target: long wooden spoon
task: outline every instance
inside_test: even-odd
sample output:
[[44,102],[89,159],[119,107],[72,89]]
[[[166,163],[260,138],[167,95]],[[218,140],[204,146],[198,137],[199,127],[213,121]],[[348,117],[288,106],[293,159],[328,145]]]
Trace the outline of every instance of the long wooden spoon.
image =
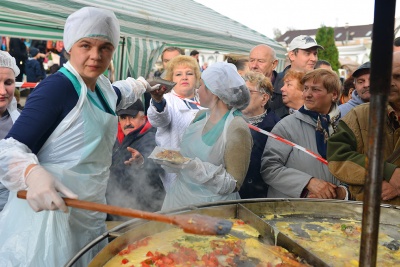
[[[86,201],[67,198],[63,198],[67,206],[82,209],[107,213],[121,216],[138,218],[172,224],[182,228],[187,233],[203,235],[224,235],[230,232],[232,226],[232,222],[227,220],[222,219],[198,214],[165,215],[161,214],[148,212],[115,206]],[[17,193],[18,198],[26,199],[27,192],[26,190],[22,190]]]

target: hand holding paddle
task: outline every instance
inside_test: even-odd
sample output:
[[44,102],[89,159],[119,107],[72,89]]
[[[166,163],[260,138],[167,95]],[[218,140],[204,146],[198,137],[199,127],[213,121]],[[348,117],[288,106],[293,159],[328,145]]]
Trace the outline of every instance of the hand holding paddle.
[[[138,218],[143,219],[167,223],[175,225],[183,229],[187,233],[202,235],[224,235],[230,232],[232,226],[232,222],[227,220],[217,218],[203,215],[195,214],[166,215],[148,212],[115,206],[80,200],[75,199],[63,198],[67,206],[77,208],[94,211],[102,212],[115,215]],[[17,193],[18,198],[26,199],[27,191],[23,190]]]

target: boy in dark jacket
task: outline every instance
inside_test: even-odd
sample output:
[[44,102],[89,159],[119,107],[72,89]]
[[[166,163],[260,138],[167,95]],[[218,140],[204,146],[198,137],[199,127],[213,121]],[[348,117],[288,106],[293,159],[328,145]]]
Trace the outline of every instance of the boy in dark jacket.
[[35,82],[35,83],[39,82],[45,78],[45,74],[42,69],[40,65],[41,64],[38,60],[38,59],[41,55],[38,49],[34,47],[30,47],[30,53],[28,59],[25,63],[25,73],[27,77],[27,82]]

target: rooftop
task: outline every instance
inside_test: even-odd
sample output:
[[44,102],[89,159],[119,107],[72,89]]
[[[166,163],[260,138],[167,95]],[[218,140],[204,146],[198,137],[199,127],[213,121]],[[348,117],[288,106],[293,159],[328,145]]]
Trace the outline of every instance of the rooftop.
[[[336,42],[345,42],[346,40],[351,41],[355,39],[365,38],[372,39],[372,32],[373,24],[366,25],[349,26],[339,27],[334,27],[334,34]],[[319,29],[309,29],[307,30],[293,30],[285,32],[283,35],[276,39],[278,42],[283,43],[289,44],[295,36],[303,35],[316,36],[317,30]]]

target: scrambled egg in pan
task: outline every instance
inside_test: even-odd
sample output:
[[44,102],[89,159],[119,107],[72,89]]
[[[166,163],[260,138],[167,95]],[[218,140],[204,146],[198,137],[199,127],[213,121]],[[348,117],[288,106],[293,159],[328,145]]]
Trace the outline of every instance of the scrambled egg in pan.
[[202,266],[206,267],[221,266],[225,266],[268,267],[278,266],[295,267],[305,267],[310,265],[299,262],[299,259],[282,247],[265,245],[256,239],[259,235],[257,230],[241,221],[235,219],[232,230],[243,233],[248,238],[239,238],[232,235],[220,236],[208,236],[187,234],[178,228],[173,228],[163,232],[157,233],[144,239],[131,243],[110,260],[105,266],[107,267],[124,266],[132,267],[165,266]]
[[[287,236],[300,245],[331,266],[338,267],[355,267],[359,266],[359,255],[361,235],[361,222],[352,220],[336,219],[331,219],[327,220],[321,219],[303,220],[299,218],[297,220],[292,218],[286,219],[279,217],[273,218],[269,216],[265,216],[268,223],[273,224],[276,229]],[[377,266],[384,267],[400,266],[400,242],[386,234],[390,231],[396,231],[397,227],[384,225],[381,225],[378,239]]]

